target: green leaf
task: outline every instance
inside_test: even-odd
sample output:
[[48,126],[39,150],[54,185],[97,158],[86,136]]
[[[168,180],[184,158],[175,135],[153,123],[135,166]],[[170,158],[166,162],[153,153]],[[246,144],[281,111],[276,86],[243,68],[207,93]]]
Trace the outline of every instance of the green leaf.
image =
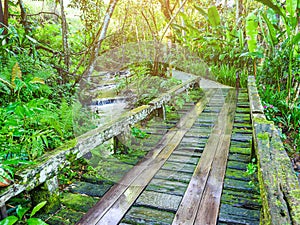
[[220,16],[216,7],[217,6],[213,6],[209,8],[208,11],[208,19],[210,23],[213,27],[217,27],[216,26],[220,25]]
[[242,50],[244,47],[245,41],[244,40],[244,36],[243,29],[239,29],[238,31],[238,35],[240,47]]
[[22,219],[25,214],[29,209],[30,208],[23,208],[22,205],[19,205],[16,210],[18,216],[21,221]]
[[300,39],[300,33],[297,34],[297,35],[293,37],[293,39],[292,43],[295,45],[297,45],[299,43]]
[[44,207],[47,202],[48,201],[44,201],[42,202],[41,202],[33,208],[33,209],[30,215],[30,218],[36,214],[42,207]]
[[295,13],[297,9],[297,0],[286,0],[286,7],[287,11],[290,15],[290,17],[294,17],[295,15]]
[[1,78],[0,77],[0,82],[1,82],[8,86],[9,88],[13,88],[13,85],[11,84],[7,81]]
[[31,41],[32,43],[36,44],[39,42],[37,40],[27,35],[25,35],[27,39]]
[[249,56],[253,58],[262,58],[265,56],[260,52],[245,52],[247,53],[243,53],[239,56],[242,57],[249,57]]
[[275,12],[283,17],[285,17],[285,16],[281,10],[277,5],[273,4],[274,3],[270,0],[255,0],[259,2],[260,2],[265,5],[274,10]]
[[208,15],[203,9],[196,5],[193,6],[201,13],[199,14],[201,14],[207,19],[208,19]]
[[7,217],[4,219],[0,221],[0,225],[11,225],[15,224],[18,220],[19,219],[15,216],[11,216]]
[[31,218],[27,220],[27,224],[30,225],[49,225],[46,223],[42,220],[38,218]]
[[30,83],[39,84],[45,84],[44,80],[43,79],[38,77],[34,77],[30,82]]
[[276,36],[276,31],[273,25],[270,21],[265,13],[261,13],[262,16],[267,25],[269,33],[269,36],[272,38],[270,38],[274,46],[275,45],[278,43],[278,40]]
[[11,176],[7,171],[0,167],[0,181],[6,184],[8,184],[8,182],[3,178],[6,178],[8,180],[13,180]]
[[249,52],[255,52],[257,47],[257,42],[258,28],[258,24],[256,15],[253,13],[252,13],[248,15],[246,19],[246,33],[248,37],[248,40],[247,40]]

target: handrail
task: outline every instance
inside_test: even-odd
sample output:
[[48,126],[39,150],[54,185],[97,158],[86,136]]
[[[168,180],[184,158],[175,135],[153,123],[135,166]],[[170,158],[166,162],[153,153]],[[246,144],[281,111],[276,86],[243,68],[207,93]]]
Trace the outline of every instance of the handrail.
[[12,185],[4,189],[0,190],[0,207],[3,207],[8,200],[13,197],[16,196],[24,191],[30,191],[44,182],[57,174],[59,169],[63,167],[67,162],[67,156],[71,154],[76,156],[77,159],[84,155],[94,148],[100,145],[106,141],[124,132],[127,127],[136,123],[144,119],[156,109],[160,108],[172,98],[176,94],[178,94],[195,85],[199,84],[200,80],[200,77],[195,77],[175,87],[166,93],[153,100],[149,105],[144,105],[134,109],[126,113],[121,117],[110,123],[92,130],[70,141],[50,152],[44,155],[34,164],[22,171],[17,172],[15,175],[16,180]]
[[289,158],[285,150],[278,131],[274,125],[274,123],[267,120],[266,119],[257,89],[254,76],[248,76],[248,87],[253,133],[254,146],[258,163],[258,177],[260,185],[260,190],[262,202],[262,219],[261,224],[295,224],[293,225],[300,224],[300,191],[298,179],[293,169]]

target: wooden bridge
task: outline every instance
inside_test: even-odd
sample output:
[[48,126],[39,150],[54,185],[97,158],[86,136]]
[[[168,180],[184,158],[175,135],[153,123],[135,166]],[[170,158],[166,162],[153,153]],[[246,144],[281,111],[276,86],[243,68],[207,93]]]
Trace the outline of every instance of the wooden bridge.
[[[87,211],[76,209],[81,213],[79,219],[65,224],[90,225],[94,224],[105,225],[119,224],[123,225],[136,224],[183,224],[300,224],[300,195],[299,185],[274,125],[266,121],[256,88],[254,78],[250,76],[248,90],[240,89],[238,93],[235,89],[223,87],[203,89],[203,93],[198,99],[188,102],[178,111],[179,117],[175,118],[166,116],[162,107],[174,96],[199,83],[198,78],[188,81],[156,99],[146,106],[141,107],[130,112],[124,117],[103,128],[99,128],[79,137],[76,143],[57,149],[54,154],[46,155],[39,165],[18,174],[19,180],[13,186],[1,191],[2,217],[6,216],[5,203],[12,197],[24,191],[38,192],[46,188],[53,190],[53,184],[62,162],[67,162],[66,156],[71,152],[79,158],[107,140],[123,133],[127,127],[147,118],[151,114],[155,113],[165,117],[165,121],[160,120],[149,122],[143,129],[150,136],[144,141],[134,143],[145,150],[145,155],[137,162],[133,162],[114,184],[106,186],[105,192],[97,179],[83,179],[80,183],[90,187],[97,203]],[[254,177],[246,176],[246,169],[255,157],[258,163],[258,185],[249,185]],[[73,193],[90,194],[79,189],[75,184],[67,189]],[[63,217],[67,220],[67,215],[57,213],[46,222],[56,224],[55,217]]]

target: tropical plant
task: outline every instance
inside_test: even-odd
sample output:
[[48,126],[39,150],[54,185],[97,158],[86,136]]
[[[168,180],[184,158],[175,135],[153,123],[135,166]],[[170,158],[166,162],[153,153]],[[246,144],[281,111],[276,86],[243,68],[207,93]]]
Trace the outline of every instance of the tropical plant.
[[34,217],[38,211],[40,211],[42,207],[43,207],[46,205],[47,201],[42,201],[44,202],[41,202],[34,207],[28,217],[25,214],[31,209],[29,208],[23,208],[23,206],[22,205],[18,205],[16,211],[17,216],[11,215],[13,216],[9,216],[4,219],[0,221],[0,225],[12,225],[17,223],[32,225],[48,225],[43,220]]

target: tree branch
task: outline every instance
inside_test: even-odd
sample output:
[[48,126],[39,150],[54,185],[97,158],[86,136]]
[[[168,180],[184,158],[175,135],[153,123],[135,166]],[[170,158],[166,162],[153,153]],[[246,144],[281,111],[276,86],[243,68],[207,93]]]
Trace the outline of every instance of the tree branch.
[[184,0],[184,1],[181,5],[177,10],[176,12],[172,17],[169,22],[166,26],[162,34],[162,35],[160,40],[161,42],[164,37],[171,24],[172,24],[174,20],[178,14],[184,6],[188,0]]
[[52,12],[42,12],[44,11],[38,13],[32,14],[28,14],[27,17],[30,16],[37,16],[43,14],[47,14],[54,15],[60,19],[61,19],[60,15],[56,14],[58,13]]
[[146,22],[151,33],[153,37],[154,38],[155,38],[155,34],[156,34],[152,29],[147,18],[144,13],[142,9],[141,12],[141,13]]
[[96,59],[99,53],[100,48],[102,43],[106,36],[106,34],[110,21],[111,17],[118,2],[118,0],[110,0],[110,2],[106,12],[104,18],[103,22],[100,28],[97,33],[95,40],[95,45],[92,46],[91,53],[89,63],[87,67],[81,76],[77,77],[73,86],[77,84],[83,77],[86,77],[89,82],[90,78],[90,77],[94,69],[96,63]]

